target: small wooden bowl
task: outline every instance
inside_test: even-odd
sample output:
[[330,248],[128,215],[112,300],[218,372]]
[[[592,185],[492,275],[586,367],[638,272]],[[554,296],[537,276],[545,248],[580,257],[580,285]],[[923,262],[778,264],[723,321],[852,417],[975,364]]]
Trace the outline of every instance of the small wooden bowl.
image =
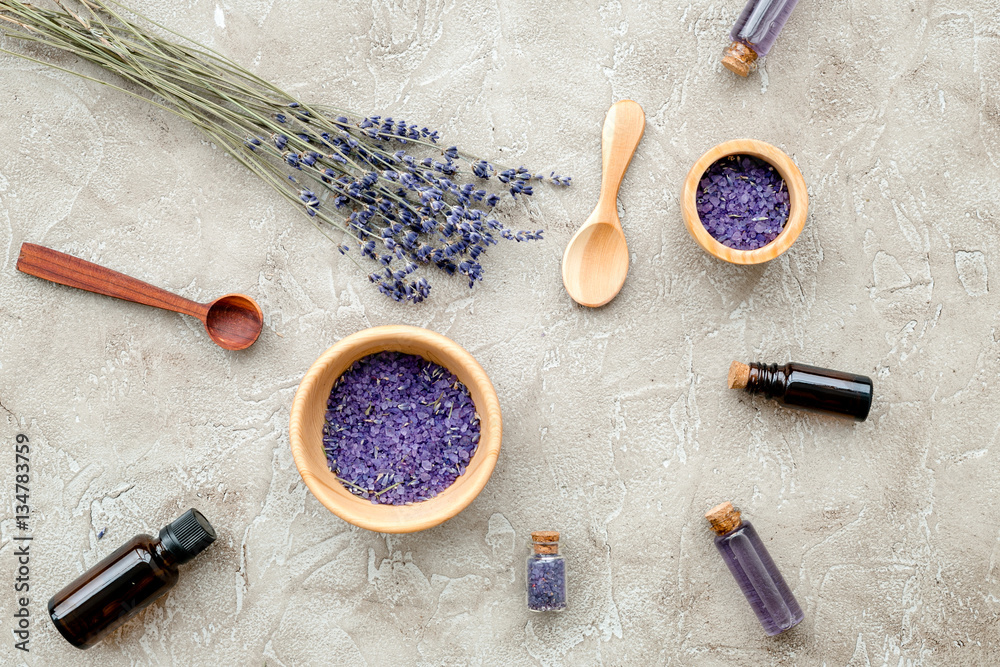
[[[804,227],[808,206],[808,196],[805,182],[799,169],[788,155],[776,147],[761,141],[750,139],[739,139],[722,143],[709,150],[692,166],[684,182],[681,197],[681,210],[687,230],[703,249],[714,256],[730,263],[747,265],[767,262],[784,253],[795,241]],[[703,225],[697,212],[696,201],[698,184],[709,167],[721,158],[740,154],[753,156],[768,162],[776,169],[788,188],[790,209],[788,218],[782,230],[772,242],[760,248],[748,251],[739,250],[728,247],[716,240]]]
[[[386,533],[411,533],[434,527],[455,516],[473,501],[490,478],[500,451],[502,431],[500,406],[496,393],[485,371],[466,350],[445,336],[422,328],[398,325],[369,328],[344,338],[324,352],[311,366],[299,386],[293,402],[290,420],[290,440],[293,457],[303,481],[320,502],[343,520],[369,530]],[[431,499],[407,505],[374,504],[347,491],[328,466],[322,440],[322,432],[328,398],[334,383],[356,360],[386,350],[418,355],[448,369],[468,388],[480,419],[481,434],[477,449],[465,471],[452,485]]]

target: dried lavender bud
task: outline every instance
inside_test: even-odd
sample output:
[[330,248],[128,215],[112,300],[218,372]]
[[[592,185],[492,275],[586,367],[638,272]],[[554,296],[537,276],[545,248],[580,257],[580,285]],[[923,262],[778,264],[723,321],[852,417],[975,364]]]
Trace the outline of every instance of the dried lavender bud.
[[712,164],[704,174],[699,184],[696,206],[699,217],[706,230],[718,241],[728,247],[739,250],[753,250],[769,244],[781,233],[789,214],[789,196],[783,180],[773,166],[757,158],[745,155],[724,157]]
[[527,567],[528,595],[528,608],[534,611],[557,611],[566,608],[565,560],[560,556],[550,556],[536,554],[529,558]]
[[350,492],[376,503],[400,505],[427,500],[450,486],[463,473],[477,448],[480,437],[480,421],[467,388],[447,369],[417,356],[388,351],[372,355],[355,362],[335,383],[328,401],[323,439],[329,467]]

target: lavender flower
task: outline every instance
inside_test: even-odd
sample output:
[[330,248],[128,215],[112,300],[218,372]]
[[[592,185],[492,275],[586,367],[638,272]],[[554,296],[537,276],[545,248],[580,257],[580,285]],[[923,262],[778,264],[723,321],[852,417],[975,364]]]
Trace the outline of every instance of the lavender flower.
[[482,256],[501,239],[519,241],[541,240],[543,232],[509,230],[493,213],[503,197],[490,189],[494,178],[513,199],[534,195],[533,181],[567,187],[572,179],[551,172],[549,177],[522,167],[508,170],[465,154],[456,146],[440,147],[441,133],[403,119],[379,115],[361,117],[318,105],[305,104],[220,55],[190,41],[175,44],[123,18],[114,0],[85,0],[86,14],[44,10],[19,0],[0,0],[0,22],[8,35],[70,52],[122,76],[149,93],[157,104],[195,123],[215,144],[223,148],[301,209],[326,236],[331,228],[350,235],[352,244],[336,243],[339,253],[353,245],[363,260],[379,262],[380,270],[368,275],[380,292],[398,301],[418,303],[430,295],[427,271],[467,277],[470,288],[483,279]]

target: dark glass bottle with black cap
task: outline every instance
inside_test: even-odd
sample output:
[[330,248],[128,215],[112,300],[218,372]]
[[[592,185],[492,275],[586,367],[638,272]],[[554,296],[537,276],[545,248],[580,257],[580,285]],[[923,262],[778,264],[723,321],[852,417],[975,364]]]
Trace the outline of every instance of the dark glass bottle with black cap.
[[88,648],[171,589],[178,581],[178,565],[188,562],[216,540],[216,533],[206,518],[194,508],[160,530],[158,537],[142,534],[133,538],[53,596],[48,603],[49,616],[59,631],[72,645],[82,649]]

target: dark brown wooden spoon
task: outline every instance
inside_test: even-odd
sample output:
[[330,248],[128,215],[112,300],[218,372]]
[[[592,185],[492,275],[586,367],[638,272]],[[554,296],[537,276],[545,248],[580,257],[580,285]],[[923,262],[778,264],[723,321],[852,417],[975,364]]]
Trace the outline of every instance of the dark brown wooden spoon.
[[64,253],[31,243],[23,243],[16,267],[19,271],[54,282],[92,292],[192,316],[202,321],[211,339],[222,348],[230,350],[242,350],[254,344],[263,329],[262,311],[254,300],[244,294],[227,294],[207,304],[198,303],[120,273]]

